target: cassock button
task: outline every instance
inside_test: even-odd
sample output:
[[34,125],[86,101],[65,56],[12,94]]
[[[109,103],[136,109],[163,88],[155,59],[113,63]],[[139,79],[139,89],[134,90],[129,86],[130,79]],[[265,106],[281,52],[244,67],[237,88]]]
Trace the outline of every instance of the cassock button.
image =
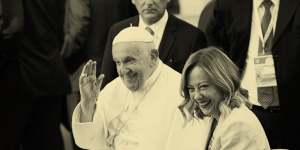
[[173,63],[173,59],[169,59],[169,63]]

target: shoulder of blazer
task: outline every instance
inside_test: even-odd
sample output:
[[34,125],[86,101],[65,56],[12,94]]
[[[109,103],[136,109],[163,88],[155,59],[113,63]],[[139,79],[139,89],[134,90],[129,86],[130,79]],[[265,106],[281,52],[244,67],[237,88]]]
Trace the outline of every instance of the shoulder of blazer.
[[169,30],[176,30],[178,32],[182,32],[188,34],[193,34],[198,33],[198,34],[202,31],[200,30],[194,26],[187,22],[181,19],[180,19],[173,15],[169,15],[169,19],[167,23],[166,29]]
[[[217,5],[218,3],[220,7],[221,6],[223,8],[237,7],[239,6],[236,6],[232,5],[236,3],[240,1],[238,0],[216,0],[215,2]],[[249,1],[253,1],[251,0],[246,0]]]
[[127,27],[130,27],[131,25],[134,26],[138,26],[139,18],[139,16],[137,15],[133,17],[131,17],[129,18],[116,23],[111,26],[110,32],[117,33],[123,29]]

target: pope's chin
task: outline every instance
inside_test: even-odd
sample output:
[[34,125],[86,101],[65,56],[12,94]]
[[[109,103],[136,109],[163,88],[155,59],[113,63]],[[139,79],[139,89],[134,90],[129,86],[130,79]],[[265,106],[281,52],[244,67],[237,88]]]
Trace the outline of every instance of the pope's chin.
[[122,78],[123,81],[126,87],[131,91],[137,91],[139,87],[139,85],[137,81],[131,81],[134,79],[129,80],[131,79]]

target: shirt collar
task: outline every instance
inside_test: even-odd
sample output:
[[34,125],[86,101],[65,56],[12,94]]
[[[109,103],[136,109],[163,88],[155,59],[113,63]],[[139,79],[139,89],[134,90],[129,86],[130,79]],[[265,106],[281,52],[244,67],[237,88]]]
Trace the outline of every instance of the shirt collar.
[[[264,0],[254,0],[255,8],[258,9],[263,6],[262,5],[262,4]],[[277,6],[279,2],[279,0],[271,0],[271,1],[273,4],[273,6]]]
[[150,26],[145,23],[142,18],[140,14],[139,17],[139,27],[143,28],[150,27],[154,32],[155,33],[160,33],[161,30],[163,30],[167,23],[168,19],[168,13],[166,9],[163,16],[163,17],[155,23],[151,25]]
[[154,72],[152,73],[148,79],[147,78],[143,86],[143,87],[136,92],[134,93],[139,93],[143,92],[142,93],[147,91],[151,88],[158,78],[162,70],[162,65],[163,67],[161,60],[159,60],[158,65]]

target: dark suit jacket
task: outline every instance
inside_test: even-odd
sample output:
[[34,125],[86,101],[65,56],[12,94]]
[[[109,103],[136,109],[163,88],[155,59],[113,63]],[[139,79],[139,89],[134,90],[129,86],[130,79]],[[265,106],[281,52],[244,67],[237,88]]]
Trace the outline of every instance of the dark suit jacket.
[[[159,48],[159,52],[160,58],[163,62],[175,70],[181,72],[184,64],[187,59],[191,53],[202,48],[206,47],[206,39],[204,35],[200,30],[185,22],[177,18],[170,14],[163,34],[163,36]],[[104,54],[101,68],[101,72],[105,75],[103,86],[118,76],[116,69],[115,64],[112,59],[112,42],[114,37],[123,29],[130,26],[131,23],[134,26],[138,26],[139,20],[139,16],[133,17],[120,22],[112,26],[109,33]]]
[[[299,97],[300,73],[299,61],[300,55],[300,0],[281,0],[278,15],[276,29],[272,49],[277,80],[280,103],[283,114],[287,125],[287,129],[299,130],[299,127],[295,126],[294,119],[297,118],[298,110],[297,106],[299,99],[293,97]],[[221,46],[235,63],[238,65],[241,70],[244,70],[250,38],[252,11],[252,0],[217,0],[215,11],[215,26],[210,26],[208,40],[216,45]],[[296,132],[294,131],[287,131],[289,138]],[[289,145],[295,145],[296,141],[293,144],[293,139],[288,139]]]
[[214,21],[213,16],[214,9],[216,0],[211,0],[204,8],[200,15],[200,17],[198,23],[198,28],[204,32],[206,34],[208,27],[211,23],[211,21]]
[[[9,63],[14,62],[16,62],[17,58],[17,53],[18,42],[16,42],[19,38],[19,33],[22,29],[23,25],[23,6],[22,1],[18,0],[0,0],[1,9],[0,12],[0,64],[0,73],[4,67]],[[6,37],[3,33],[4,30],[10,30],[9,35],[13,35],[10,37]],[[11,21],[15,19],[19,20],[17,21]]]
[[[105,48],[105,46],[110,27],[114,24],[120,21],[136,15],[137,14],[137,10],[136,9],[133,5],[130,0],[91,0],[91,25],[90,34],[89,34],[87,43],[86,48],[88,58],[93,58],[99,60],[99,62],[101,62]],[[99,66],[102,64],[98,64]]]
[[26,85],[24,89],[33,94],[38,96],[43,95],[56,95],[65,94],[70,91],[70,85],[68,77],[64,67],[64,64],[60,52],[63,40],[63,32],[64,6],[65,0],[23,0],[24,12],[24,28],[21,37],[21,45],[19,48],[19,52],[18,56],[22,78]]
[[[68,71],[72,73],[77,70],[79,66],[87,61],[87,60],[92,59],[96,60],[99,62],[101,62],[105,48],[107,38],[110,27],[115,23],[125,19],[136,15],[137,13],[136,9],[131,2],[131,0],[89,0],[90,5],[89,6],[90,16],[87,21],[88,21],[88,25],[82,28],[82,33],[74,38],[77,43],[78,50],[65,60],[66,66],[67,64]],[[81,43],[77,42],[81,39],[85,39]],[[96,65],[100,68],[101,63],[99,63]]]

